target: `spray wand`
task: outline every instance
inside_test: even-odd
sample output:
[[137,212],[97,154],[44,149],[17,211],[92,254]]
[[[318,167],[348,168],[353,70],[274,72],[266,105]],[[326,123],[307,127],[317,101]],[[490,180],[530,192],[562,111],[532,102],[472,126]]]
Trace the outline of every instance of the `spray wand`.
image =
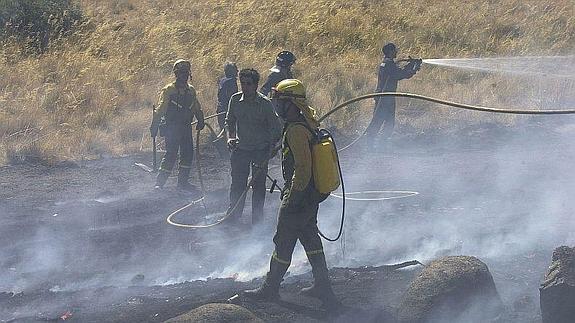
[[396,62],[407,62],[407,65],[405,66],[409,66],[408,70],[409,69],[416,71],[420,70],[423,60],[422,58],[413,58],[410,56],[407,57],[409,58],[405,58],[397,60]]

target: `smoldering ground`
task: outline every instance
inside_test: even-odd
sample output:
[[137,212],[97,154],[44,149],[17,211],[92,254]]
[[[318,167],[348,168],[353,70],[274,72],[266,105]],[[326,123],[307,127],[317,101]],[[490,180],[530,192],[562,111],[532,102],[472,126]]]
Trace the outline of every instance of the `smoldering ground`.
[[[461,254],[477,256],[489,265],[499,292],[508,307],[537,316],[538,288],[554,247],[562,244],[573,245],[575,224],[571,214],[575,206],[569,198],[574,190],[571,162],[574,150],[570,140],[575,132],[572,116],[518,117],[513,125],[503,128],[489,122],[461,132],[457,137],[433,136],[413,141],[401,128],[391,144],[382,144],[382,151],[366,151],[359,145],[341,155],[347,192],[370,191],[414,191],[420,194],[403,198],[374,201],[347,201],[344,237],[337,243],[324,243],[329,265],[333,267],[380,265],[415,259],[425,263],[440,256]],[[30,176],[40,184],[14,182],[14,196],[1,204],[3,214],[0,285],[0,291],[32,293],[43,291],[62,293],[80,290],[90,294],[108,286],[123,287],[136,285],[155,286],[207,278],[233,277],[240,281],[247,281],[265,274],[273,247],[272,239],[279,198],[277,194],[267,195],[266,224],[258,230],[223,225],[207,230],[184,230],[166,225],[165,219],[169,212],[192,199],[169,189],[161,193],[151,191],[153,177],[133,168],[133,159],[122,162],[114,160],[93,162],[98,165],[62,170],[88,180],[77,182],[70,178],[59,184],[51,171],[39,172],[37,167],[3,170],[3,178]],[[227,162],[207,154],[211,163],[204,163],[209,193],[205,201],[210,212],[222,212],[227,205],[227,188],[222,178],[228,175]],[[569,107],[574,101],[565,93],[553,100],[544,99],[556,86],[540,87],[546,83],[538,79],[530,81],[538,86],[539,97],[533,95],[529,86],[525,86],[526,93],[516,93],[521,105],[536,102],[539,108]],[[8,318],[27,317],[39,311],[62,312],[67,306],[38,296],[38,300],[17,308],[2,308],[2,316]],[[333,237],[339,229],[341,200],[331,197],[320,206],[319,227],[326,235]],[[290,275],[309,271],[302,248],[297,246]],[[177,218],[184,223],[201,223],[205,214],[200,204]],[[101,305],[126,298],[128,294],[120,289],[112,289],[103,296],[93,296]],[[41,194],[42,177],[48,178],[50,189]],[[564,84],[573,81],[549,79],[549,84]],[[488,117],[478,112],[473,118],[480,120]],[[280,172],[275,168],[270,174],[279,179]],[[399,193],[387,192],[385,196],[394,197]],[[149,156],[142,156],[144,162],[149,162]],[[244,212],[249,215],[249,201]]]

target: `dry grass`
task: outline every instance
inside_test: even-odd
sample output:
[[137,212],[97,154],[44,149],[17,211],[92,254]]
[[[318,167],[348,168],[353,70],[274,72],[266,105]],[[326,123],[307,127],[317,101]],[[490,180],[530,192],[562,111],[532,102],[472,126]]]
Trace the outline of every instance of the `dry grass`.
[[[43,160],[90,158],[106,153],[115,154],[131,153],[140,149],[143,132],[149,127],[151,105],[155,103],[158,89],[171,80],[171,63],[178,57],[190,58],[193,65],[193,83],[208,115],[215,110],[216,80],[222,73],[222,64],[229,59],[237,61],[240,67],[256,67],[265,76],[277,52],[285,48],[293,50],[298,57],[294,73],[307,84],[313,104],[324,112],[338,102],[373,90],[376,79],[375,70],[380,60],[380,47],[387,40],[399,44],[401,54],[433,58],[511,55],[551,55],[572,53],[575,48],[575,30],[574,5],[572,0],[521,0],[445,2],[436,0],[383,2],[378,0],[350,1],[296,0],[283,7],[276,2],[245,0],[183,1],[79,0],[80,5],[90,20],[75,35],[51,44],[46,54],[38,57],[19,57],[11,44],[1,47],[0,78],[0,148],[4,162],[16,160],[25,155],[33,155]],[[559,102],[566,93],[573,93],[574,83],[550,85],[547,93],[531,93],[524,79],[508,79],[425,67],[414,79],[401,83],[400,90],[476,104],[522,106],[537,103],[542,95],[553,97],[547,103]],[[432,129],[452,129],[472,123],[491,122],[513,123],[513,118],[451,110],[421,102],[401,100],[400,129],[423,132]],[[346,130],[361,128],[370,116],[371,102],[363,102],[360,109],[348,109],[327,122]],[[149,147],[149,139],[146,133],[144,145]]]

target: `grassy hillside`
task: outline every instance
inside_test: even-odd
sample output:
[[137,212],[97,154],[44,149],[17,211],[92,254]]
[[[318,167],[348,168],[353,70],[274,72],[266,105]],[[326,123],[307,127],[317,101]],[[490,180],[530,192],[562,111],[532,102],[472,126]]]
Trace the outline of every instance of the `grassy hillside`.
[[[294,73],[307,84],[312,103],[324,112],[338,102],[373,90],[376,80],[376,67],[381,60],[380,47],[387,41],[394,41],[400,48],[400,56],[439,58],[569,54],[575,51],[575,5],[572,0],[441,1],[437,0],[381,1],[331,1],[315,0],[282,2],[243,0],[186,1],[79,0],[78,4],[86,19],[71,35],[50,41],[42,55],[23,55],[21,47],[9,41],[0,48],[0,103],[0,158],[2,162],[14,161],[23,156],[33,156],[46,160],[89,158],[105,154],[125,154],[149,147],[148,128],[152,104],[156,103],[158,90],[172,78],[171,65],[176,58],[183,57],[192,60],[194,83],[205,111],[210,115],[215,109],[216,81],[226,60],[236,60],[240,67],[254,67],[266,76],[277,52],[283,49],[291,49],[298,58]],[[525,93],[525,80],[466,73],[425,66],[417,76],[400,84],[401,90],[469,103],[503,106],[537,103],[539,93]],[[513,118],[449,110],[421,102],[401,100],[398,133],[418,133],[439,129],[454,129],[470,123],[491,121],[513,123]],[[362,128],[370,115],[371,102],[363,102],[360,109],[349,109],[327,122],[349,131]],[[554,91],[547,102],[559,101],[564,92]],[[564,89],[572,93],[575,87],[571,81]],[[556,89],[556,84],[545,83],[545,87]]]

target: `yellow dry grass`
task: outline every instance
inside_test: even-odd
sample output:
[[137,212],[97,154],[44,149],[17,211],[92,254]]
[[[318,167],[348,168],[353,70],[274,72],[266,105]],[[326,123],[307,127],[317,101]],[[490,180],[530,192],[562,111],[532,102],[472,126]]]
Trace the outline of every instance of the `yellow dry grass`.
[[[193,65],[193,84],[208,115],[215,110],[216,80],[222,73],[222,64],[227,60],[234,60],[242,67],[255,67],[265,77],[278,51],[289,48],[299,57],[294,72],[307,85],[313,105],[323,112],[343,100],[373,91],[376,80],[376,68],[381,59],[380,48],[385,41],[394,41],[400,48],[400,54],[431,58],[569,54],[575,49],[575,31],[574,4],[572,0],[552,0],[450,1],[428,0],[387,1],[375,0],[350,1],[298,0],[286,2],[239,0],[186,1],[182,0],[151,1],[147,0],[78,0],[89,21],[74,36],[51,43],[47,53],[37,57],[18,57],[10,43],[1,49],[0,68],[0,158],[2,162],[29,155],[48,160],[91,158],[106,154],[128,154],[149,146],[148,126],[152,104],[156,101],[157,91],[172,78],[170,65],[177,57],[189,58]],[[463,102],[495,106],[516,104],[512,97],[523,94],[521,104],[538,101],[537,93],[530,98],[523,80],[425,67],[417,76],[400,84],[400,90]],[[400,100],[399,131],[420,132],[457,127],[476,122],[492,122],[513,123],[513,118],[450,110],[426,103]],[[352,131],[364,127],[370,115],[371,102],[363,102],[360,109],[350,108],[329,120],[328,124]],[[546,93],[551,103],[561,99],[565,92]],[[573,93],[573,82],[567,85],[561,84],[565,91]]]

